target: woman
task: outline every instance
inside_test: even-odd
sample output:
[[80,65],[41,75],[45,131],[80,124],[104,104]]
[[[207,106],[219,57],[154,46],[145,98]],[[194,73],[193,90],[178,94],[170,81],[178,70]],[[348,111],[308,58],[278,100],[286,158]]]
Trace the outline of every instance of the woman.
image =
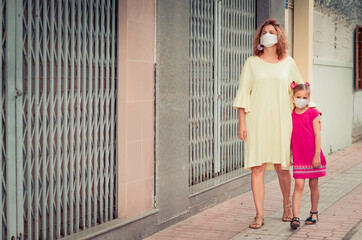
[[300,74],[292,58],[287,55],[288,43],[284,31],[275,19],[269,19],[257,29],[253,43],[254,52],[254,56],[248,58],[243,66],[240,78],[239,88],[233,106],[238,109],[239,120],[238,137],[246,142],[245,168],[251,170],[251,184],[256,212],[256,217],[249,227],[254,229],[259,228],[264,224],[263,202],[264,200],[264,174],[265,170],[275,169],[278,176],[279,182],[283,197],[283,203],[284,209],[282,220],[286,222],[290,222],[292,215],[290,201],[291,175],[289,171],[290,157],[290,145],[292,126],[291,113],[293,109],[292,90],[289,85],[293,82],[297,83],[304,83]]

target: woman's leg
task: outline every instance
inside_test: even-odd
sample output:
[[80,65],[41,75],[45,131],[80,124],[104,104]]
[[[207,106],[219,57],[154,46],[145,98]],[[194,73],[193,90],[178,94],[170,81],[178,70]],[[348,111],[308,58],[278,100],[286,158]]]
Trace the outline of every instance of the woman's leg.
[[[309,185],[311,193],[311,212],[318,212],[319,194],[318,182],[318,178],[312,178],[310,179],[309,180]],[[312,214],[311,217],[315,219],[317,219],[317,214]]]
[[251,181],[251,185],[253,194],[254,202],[256,209],[256,215],[259,216],[264,216],[263,210],[263,206],[265,189],[264,183],[265,163],[260,166],[252,167]]
[[293,196],[293,202],[292,206],[293,212],[293,217],[299,217],[299,213],[301,204],[302,192],[303,194],[305,179],[295,179],[295,184]]
[[281,165],[279,164],[274,164],[274,167],[277,173],[278,177],[279,183],[283,197],[283,204],[284,208],[283,217],[283,221],[290,221],[292,216],[292,213],[290,209],[290,201],[291,181],[291,175],[289,171],[290,170],[282,170]]
[[264,217],[263,209],[264,193],[265,193],[264,182],[265,164],[260,165],[262,166],[252,167],[251,172],[252,170],[251,179],[251,184],[256,212],[256,216],[254,220],[250,225],[249,227],[252,228],[259,228],[262,226]]

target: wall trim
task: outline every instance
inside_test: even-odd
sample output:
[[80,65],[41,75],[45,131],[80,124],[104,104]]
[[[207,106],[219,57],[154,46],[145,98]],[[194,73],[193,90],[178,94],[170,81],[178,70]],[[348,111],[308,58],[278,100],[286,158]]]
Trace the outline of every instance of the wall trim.
[[217,188],[228,183],[243,177],[247,175],[251,175],[251,171],[247,170],[246,171],[243,167],[241,168],[217,177],[195,185],[189,187],[190,193],[189,197],[191,198],[192,197],[203,193],[215,188]]
[[97,225],[91,228],[87,229],[75,234],[67,236],[61,239],[68,240],[84,240],[101,236],[101,238],[106,238],[107,235],[114,231],[120,236],[125,233],[124,228],[128,227],[132,228],[134,223],[144,221],[146,222],[142,224],[144,224],[151,228],[148,230],[152,232],[147,233],[144,228],[141,232],[148,236],[153,234],[158,231],[157,219],[157,215],[160,209],[152,209],[144,213],[133,217],[127,218],[120,218],[109,221],[102,224]]
[[[245,174],[228,182],[219,185],[196,194],[190,195],[189,200],[190,200],[189,215],[192,216],[205,210],[245,193],[251,191],[251,179],[250,174]],[[277,175],[275,171],[271,170],[267,170],[265,173],[265,184],[276,179],[277,179]]]
[[353,68],[353,62],[346,62],[334,61],[325,59],[317,58],[313,58],[313,64],[316,65],[329,66],[338,67],[349,68]]

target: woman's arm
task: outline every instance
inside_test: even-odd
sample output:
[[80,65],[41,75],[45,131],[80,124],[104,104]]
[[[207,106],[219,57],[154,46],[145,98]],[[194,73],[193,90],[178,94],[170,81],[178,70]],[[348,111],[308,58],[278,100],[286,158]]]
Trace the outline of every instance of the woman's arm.
[[245,116],[245,108],[238,108],[239,121],[238,136],[240,139],[246,141],[247,139],[247,133],[245,125],[245,120],[244,122]]
[[312,162],[313,167],[319,167],[321,163],[320,159],[321,147],[321,136],[320,132],[321,128],[321,121],[320,116],[317,116],[313,121],[313,127],[315,138],[315,154],[313,160],[313,164]]

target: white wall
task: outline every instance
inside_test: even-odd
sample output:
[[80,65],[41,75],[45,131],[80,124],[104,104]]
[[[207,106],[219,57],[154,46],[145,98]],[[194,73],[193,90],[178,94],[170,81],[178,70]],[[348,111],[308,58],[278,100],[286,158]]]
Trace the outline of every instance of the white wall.
[[353,139],[356,141],[360,139],[362,139],[362,90],[360,90],[355,92],[354,91],[353,98],[354,103],[353,106],[353,130],[352,128],[353,134]]
[[323,12],[318,12],[319,9],[315,9],[314,14],[313,52],[314,58],[330,60],[338,62],[353,62],[353,29],[355,26],[355,24],[348,23],[339,17],[331,13]]
[[[353,86],[353,27],[356,25],[345,21],[339,16],[333,14],[322,9],[315,9],[314,13],[313,34],[313,73],[312,96],[318,107],[322,112],[322,148],[325,153],[331,153],[351,145],[352,141],[352,129],[354,129],[354,125],[358,125],[354,119],[356,115],[354,111],[362,106],[362,101],[357,102],[356,95]],[[358,118],[361,125],[362,119],[362,109]],[[362,100],[362,93],[357,97]]]
[[326,153],[331,153],[349,146],[352,142],[352,129],[353,107],[353,86],[351,80],[353,76],[352,66],[348,64],[336,66],[331,62],[315,59],[313,66],[313,75],[314,79],[312,87],[312,95],[313,101],[317,103],[317,107],[322,113],[322,150]]

